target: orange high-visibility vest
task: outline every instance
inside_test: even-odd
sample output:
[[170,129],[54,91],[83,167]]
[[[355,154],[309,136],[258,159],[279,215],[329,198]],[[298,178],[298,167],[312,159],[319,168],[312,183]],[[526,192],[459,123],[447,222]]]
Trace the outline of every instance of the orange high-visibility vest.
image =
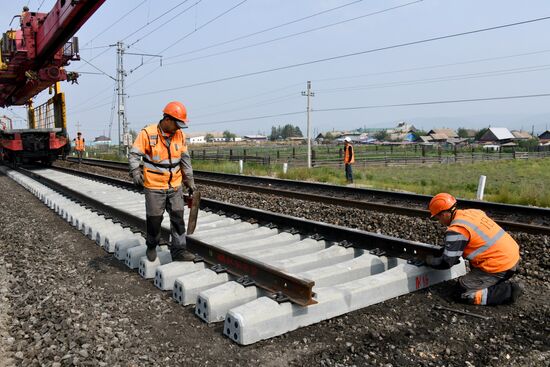
[[187,150],[185,134],[179,129],[170,137],[170,143],[162,135],[158,124],[152,124],[141,130],[133,145],[132,149],[143,156],[143,165],[144,187],[150,189],[159,189],[178,188],[182,183],[182,172],[180,166],[181,157]]
[[451,223],[447,230],[461,233],[467,237],[469,241],[464,250],[462,256],[470,261],[470,265],[489,273],[495,273],[507,271],[513,267],[520,259],[519,247],[515,240],[496,223],[486,215],[483,211],[475,209],[470,209],[466,210],[457,210]]
[[75,141],[75,150],[80,151],[84,151],[85,149],[85,142],[84,138],[76,138]]
[[345,145],[344,148],[344,164],[351,164],[355,162],[354,156],[354,152],[353,147],[350,143],[347,147]]

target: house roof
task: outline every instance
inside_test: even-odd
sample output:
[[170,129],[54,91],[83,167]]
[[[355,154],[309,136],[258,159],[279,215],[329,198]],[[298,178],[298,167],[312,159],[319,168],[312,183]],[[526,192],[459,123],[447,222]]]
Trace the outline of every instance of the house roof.
[[530,133],[523,131],[519,131],[515,130],[511,132],[514,137],[518,139],[532,139],[532,137]]
[[452,129],[446,128],[442,128],[444,129],[434,129],[430,130],[429,135],[436,134],[443,134],[447,136],[448,137],[453,138],[458,137],[458,134]]
[[107,141],[111,141],[111,139],[109,137],[102,135],[97,137],[94,140],[94,142]]
[[433,140],[447,140],[448,138],[449,137],[445,134],[441,133],[433,133],[429,135],[431,136]]
[[427,135],[428,136],[419,136],[418,138],[424,142],[429,142],[433,141],[433,138],[431,136]]
[[546,139],[550,138],[550,130],[546,130],[546,131],[539,135],[538,137],[541,139]]
[[502,127],[492,127],[494,128],[489,128],[489,130],[494,136],[497,140],[499,140],[514,139],[514,135],[506,128]]

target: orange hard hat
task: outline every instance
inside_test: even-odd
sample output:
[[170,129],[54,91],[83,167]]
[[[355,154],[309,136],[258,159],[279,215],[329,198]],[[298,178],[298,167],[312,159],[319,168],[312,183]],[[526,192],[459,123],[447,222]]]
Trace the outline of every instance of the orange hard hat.
[[182,128],[186,127],[187,117],[187,111],[185,106],[181,102],[173,101],[167,104],[163,110],[163,113],[175,119],[179,127]]
[[432,198],[429,204],[429,208],[432,218],[443,211],[449,210],[455,206],[457,202],[455,198],[451,195],[447,193],[439,193]]

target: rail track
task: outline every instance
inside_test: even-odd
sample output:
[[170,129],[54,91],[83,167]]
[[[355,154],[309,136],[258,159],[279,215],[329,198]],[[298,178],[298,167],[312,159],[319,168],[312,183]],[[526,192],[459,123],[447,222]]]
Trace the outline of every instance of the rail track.
[[[132,268],[138,268],[141,276],[154,279],[155,285],[162,290],[172,290],[174,299],[183,305],[195,304],[195,314],[206,322],[224,322],[224,335],[241,344],[248,344],[388,299],[461,275],[465,271],[463,263],[444,272],[409,263],[405,260],[428,254],[440,254],[441,247],[292,217],[203,199],[196,233],[187,236],[188,249],[197,255],[196,262],[171,262],[170,252],[161,247],[156,262],[146,261],[144,239],[133,232],[143,232],[145,228],[144,198],[129,182],[84,173],[70,174],[57,169],[20,170],[16,171],[2,169],[11,177],[27,188],[68,221]],[[163,235],[166,240],[170,230],[163,226]]]
[[[337,205],[380,212],[425,218],[429,217],[429,212],[425,209],[431,197],[426,195],[370,189],[347,187],[300,181],[295,181],[252,176],[247,176],[201,171],[195,171],[195,181],[200,184],[285,197]],[[550,235],[550,208],[504,204],[474,200],[458,199],[459,207],[480,209],[485,211],[507,230],[535,234]],[[84,164],[123,171],[127,171],[127,163],[90,159],[83,159]]]

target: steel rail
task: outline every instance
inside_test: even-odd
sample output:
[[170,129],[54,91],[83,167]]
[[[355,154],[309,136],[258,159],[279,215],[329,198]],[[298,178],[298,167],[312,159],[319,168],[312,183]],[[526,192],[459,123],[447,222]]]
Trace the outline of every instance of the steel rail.
[[[424,257],[428,255],[437,256],[442,253],[442,247],[388,236],[279,214],[262,210],[249,208],[207,199],[202,199],[201,209],[265,226],[319,240],[325,240],[341,246],[367,250],[379,256],[399,257],[410,260]],[[299,305],[306,306],[315,303],[313,290],[314,282],[293,276],[265,264],[241,255],[230,253],[222,249],[205,243],[187,236],[188,249],[196,254],[198,258],[213,266],[213,270],[222,270],[241,278],[249,279],[259,287],[277,295],[276,299],[289,300]],[[109,218],[142,233],[146,233],[146,220],[106,204],[29,170],[19,168],[20,172],[40,182],[50,188],[79,202]],[[58,169],[61,171],[107,183],[127,189],[135,189],[130,182],[70,169]],[[162,237],[166,242],[171,231],[162,228]]]
[[[271,292],[284,295],[284,299],[290,300],[300,305],[305,306],[317,303],[313,298],[313,290],[314,282],[293,276],[248,258],[230,253],[214,246],[205,244],[199,244],[195,241],[188,247],[191,251],[195,250],[202,260],[212,265],[224,265],[228,272],[238,276],[246,276],[254,281],[257,286]],[[128,227],[137,232],[146,233],[146,220],[133,215],[127,212],[105,204],[53,180],[44,177],[27,169],[19,168],[17,171],[37,181],[51,189],[80,203],[104,216],[109,219]],[[161,235],[164,241],[168,243],[170,230],[161,227]],[[132,184],[121,180],[118,186],[125,187]],[[96,177],[97,181],[106,177]],[[109,183],[116,179],[110,178]],[[90,173],[82,176],[89,177]],[[208,255],[215,254],[214,258]]]
[[[300,181],[287,180],[250,176],[245,176],[202,171],[194,171],[196,183],[247,191],[286,197],[354,208],[415,217],[429,218],[429,211],[425,209],[413,208],[390,204],[379,203],[361,200],[355,200],[334,196],[334,190],[345,196],[374,196],[395,198],[420,203],[426,208],[431,196],[382,190],[355,188]],[[474,200],[458,199],[458,206],[466,208],[474,208],[489,211],[495,211],[508,214],[512,213],[534,217],[550,219],[550,208],[546,208],[486,202]],[[515,231],[539,235],[550,235],[550,227],[497,219],[497,223],[506,230]],[[123,162],[116,162],[91,159],[85,159],[82,163],[121,170],[127,170],[127,164]],[[300,191],[281,189],[280,186],[291,186],[298,187]],[[332,191],[332,195],[315,194],[311,191],[323,192]]]

